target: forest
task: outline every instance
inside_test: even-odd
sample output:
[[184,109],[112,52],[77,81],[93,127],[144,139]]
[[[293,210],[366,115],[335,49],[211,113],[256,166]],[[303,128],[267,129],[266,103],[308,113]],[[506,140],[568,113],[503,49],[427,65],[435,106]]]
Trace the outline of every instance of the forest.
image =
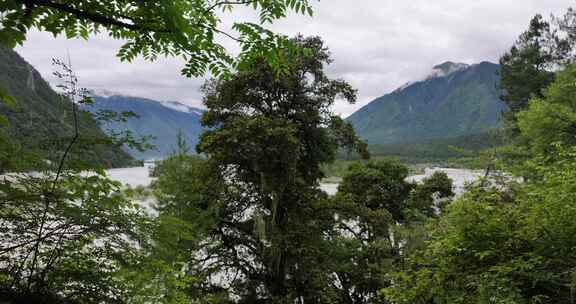
[[[332,111],[336,100],[356,103],[358,91],[345,80],[331,78],[325,70],[334,61],[322,37],[286,37],[264,26],[293,14],[315,15],[308,0],[211,1],[207,0],[110,1],[0,0],[0,43],[9,49],[23,43],[32,31],[45,31],[61,37],[88,39],[102,33],[123,42],[117,53],[118,59],[132,65],[137,58],[153,61],[162,56],[183,58],[182,76],[188,77],[212,76],[202,87],[204,132],[194,148],[181,138],[171,156],[156,165],[150,173],[154,180],[149,188],[128,188],[106,175],[106,165],[94,161],[96,151],[110,151],[124,144],[143,150],[150,148],[145,139],[128,133],[106,138],[86,127],[99,121],[124,121],[131,113],[100,113],[89,120],[79,106],[92,102],[67,62],[54,61],[61,84],[64,121],[58,122],[59,136],[50,139],[45,131],[29,135],[48,143],[31,146],[17,138],[34,127],[15,135],[10,125],[16,123],[9,110],[0,117],[0,215],[0,303],[128,303],[342,303],[421,304],[442,303],[571,304],[576,302],[576,25],[576,11],[569,9],[564,15],[526,20],[527,28],[500,59],[501,97],[508,107],[495,148],[484,148],[486,134],[470,139],[469,147],[482,147],[467,154],[468,160],[486,171],[486,175],[457,196],[447,175],[439,172],[420,182],[408,182],[409,167],[397,159],[372,158],[367,144],[357,136],[351,124]],[[218,13],[240,7],[257,12],[259,23],[237,21],[233,33],[222,30]],[[337,194],[330,196],[318,187],[328,168],[344,156],[353,160],[343,168]],[[0,108],[17,109],[26,96],[0,87]],[[232,40],[240,46],[239,54],[233,56],[218,37]],[[38,116],[53,109],[24,108]],[[425,156],[441,150],[445,147],[434,146]]]

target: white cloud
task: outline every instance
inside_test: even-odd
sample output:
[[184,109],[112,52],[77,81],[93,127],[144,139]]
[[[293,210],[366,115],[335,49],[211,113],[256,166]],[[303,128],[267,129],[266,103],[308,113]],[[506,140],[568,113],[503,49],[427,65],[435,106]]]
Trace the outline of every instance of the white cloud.
[[[446,61],[473,63],[481,61],[496,61],[502,53],[506,51],[521,32],[525,30],[531,17],[538,13],[545,15],[562,13],[572,4],[572,0],[476,0],[472,1],[450,0],[412,0],[408,1],[386,0],[325,0],[315,4],[315,14],[313,18],[294,15],[273,25],[273,29],[289,35],[300,33],[307,35],[319,35],[325,40],[336,60],[327,70],[331,76],[346,79],[359,89],[359,101],[355,106],[339,102],[335,105],[335,112],[347,116],[376,97],[382,95],[411,80],[421,78],[436,64]],[[177,59],[162,59],[154,63],[137,60],[132,63],[122,63],[114,56],[121,43],[104,37],[98,37],[85,41],[54,39],[49,34],[33,32],[29,35],[28,40],[18,51],[50,80],[52,57],[65,57],[68,51],[83,86],[121,92],[127,94],[163,100],[176,100],[195,106],[201,106],[201,96],[199,89],[203,79],[187,79],[179,74],[183,63]],[[253,18],[255,14],[246,10],[239,10],[234,14],[243,18]]]

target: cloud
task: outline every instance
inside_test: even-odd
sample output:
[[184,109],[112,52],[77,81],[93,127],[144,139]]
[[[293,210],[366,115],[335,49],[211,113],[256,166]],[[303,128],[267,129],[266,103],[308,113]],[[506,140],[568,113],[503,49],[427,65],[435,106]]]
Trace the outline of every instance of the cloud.
[[[316,13],[313,18],[294,15],[273,25],[273,29],[289,35],[301,34],[322,36],[336,61],[326,69],[332,77],[343,78],[359,89],[359,102],[352,106],[339,101],[334,108],[335,112],[347,116],[376,97],[391,91],[408,81],[421,78],[436,64],[449,60],[459,62],[473,63],[483,61],[496,61],[506,51],[521,32],[525,30],[531,17],[538,13],[545,15],[561,14],[572,4],[572,0],[482,0],[472,1],[450,0],[417,0],[403,1],[381,0],[324,0],[314,4]],[[32,32],[23,46],[17,50],[46,77],[51,80],[51,57],[66,57],[68,53],[84,87],[106,89],[127,94],[163,100],[178,100],[194,106],[201,106],[201,94],[198,90],[204,79],[189,79],[179,75],[183,63],[177,59],[161,59],[153,63],[137,60],[132,63],[121,63],[115,55],[121,43],[105,37],[95,37],[88,41],[56,39],[45,33]],[[234,18],[255,20],[255,13],[242,9],[234,12]]]

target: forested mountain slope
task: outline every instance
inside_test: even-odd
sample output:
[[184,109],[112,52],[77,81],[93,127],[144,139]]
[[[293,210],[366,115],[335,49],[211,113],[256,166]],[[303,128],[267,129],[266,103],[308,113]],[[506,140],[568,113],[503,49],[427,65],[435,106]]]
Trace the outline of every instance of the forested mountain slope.
[[432,73],[423,80],[407,84],[393,92],[378,98],[351,115],[348,119],[354,126],[358,134],[371,145],[377,145],[401,143],[411,143],[436,139],[450,138],[483,133],[498,126],[501,113],[505,110],[505,104],[499,99],[498,84],[499,78],[498,74],[499,65],[487,62],[471,65],[459,63],[447,62],[435,67]]
[[[34,68],[13,50],[0,45],[0,87],[17,102],[16,106],[10,107],[4,103],[0,103],[0,114],[8,118],[9,124],[2,127],[7,136],[24,150],[37,150],[48,160],[57,160],[74,134],[74,130],[72,110],[72,103],[55,92]],[[75,145],[71,156],[90,165],[101,165],[107,167],[115,167],[128,166],[134,164],[134,159],[119,147],[111,145],[106,135],[101,131],[97,122],[88,112],[79,111],[79,141],[83,145]]]

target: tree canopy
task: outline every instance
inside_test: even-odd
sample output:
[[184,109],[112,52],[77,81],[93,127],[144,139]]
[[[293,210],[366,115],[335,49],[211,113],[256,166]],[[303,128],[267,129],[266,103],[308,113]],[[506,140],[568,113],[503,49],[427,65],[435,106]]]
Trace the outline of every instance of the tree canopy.
[[531,97],[543,97],[544,91],[553,81],[555,73],[574,61],[574,47],[576,43],[575,27],[576,23],[576,12],[570,8],[561,18],[552,16],[552,20],[545,20],[541,15],[537,15],[530,21],[529,28],[521,34],[516,42],[507,53],[500,58],[501,70],[501,80],[502,98],[511,110],[506,116],[507,120],[511,125],[512,129],[516,128],[515,123],[516,113],[527,108]]
[[[253,59],[248,70],[235,74],[228,80],[209,81],[204,88],[206,95],[204,102],[208,109],[203,118],[203,123],[211,129],[203,134],[197,149],[209,157],[209,161],[226,173],[227,185],[231,190],[224,191],[218,227],[214,233],[215,244],[210,251],[216,258],[206,266],[223,264],[219,270],[240,274],[231,287],[246,300],[260,298],[270,301],[284,301],[300,298],[321,300],[322,295],[319,291],[328,280],[327,273],[305,271],[317,263],[320,257],[311,254],[325,244],[321,232],[332,219],[321,214],[327,198],[318,187],[318,180],[323,177],[320,165],[333,161],[340,143],[344,142],[342,135],[353,136],[345,141],[354,149],[362,150],[365,146],[352,134],[334,129],[348,125],[331,113],[330,107],[338,96],[350,102],[355,102],[355,90],[343,80],[331,80],[323,72],[325,65],[331,62],[330,56],[321,39],[297,37],[292,41],[302,49],[298,53],[285,53],[290,66],[289,73],[278,77],[275,71],[260,58]],[[318,291],[314,291],[310,286],[318,286]]]
[[[154,60],[159,56],[173,56],[182,58],[187,62],[181,72],[187,76],[201,76],[207,72],[217,75],[229,75],[244,58],[258,56],[266,59],[279,70],[286,68],[280,48],[289,49],[293,47],[286,38],[266,29],[262,25],[284,17],[291,11],[308,15],[314,14],[308,0],[257,0],[235,1],[205,0],[198,1],[188,0],[168,0],[148,1],[120,0],[106,1],[98,0],[76,1],[36,0],[7,0],[0,3],[0,41],[11,47],[24,42],[30,30],[35,29],[70,38],[87,38],[98,33],[102,33],[125,42],[117,53],[121,60],[131,61],[139,55],[148,60]],[[247,7],[258,11],[259,24],[243,20],[237,20],[230,29],[222,28],[223,18],[235,19],[234,7]],[[224,37],[240,44],[241,52],[238,60],[227,51],[223,42]]]
[[526,157],[504,164],[499,168],[513,175],[500,180],[494,178],[470,186],[465,193],[446,209],[444,214],[429,224],[429,239],[416,251],[407,258],[407,263],[391,277],[395,284],[380,291],[381,303],[574,303],[575,256],[573,235],[575,227],[573,220],[576,200],[574,185],[576,175],[574,128],[576,124],[575,108],[576,92],[575,86],[576,72],[574,65],[567,63],[554,76],[555,80],[538,95],[531,95],[527,104],[516,112],[518,131],[523,143],[514,148],[529,150]]

